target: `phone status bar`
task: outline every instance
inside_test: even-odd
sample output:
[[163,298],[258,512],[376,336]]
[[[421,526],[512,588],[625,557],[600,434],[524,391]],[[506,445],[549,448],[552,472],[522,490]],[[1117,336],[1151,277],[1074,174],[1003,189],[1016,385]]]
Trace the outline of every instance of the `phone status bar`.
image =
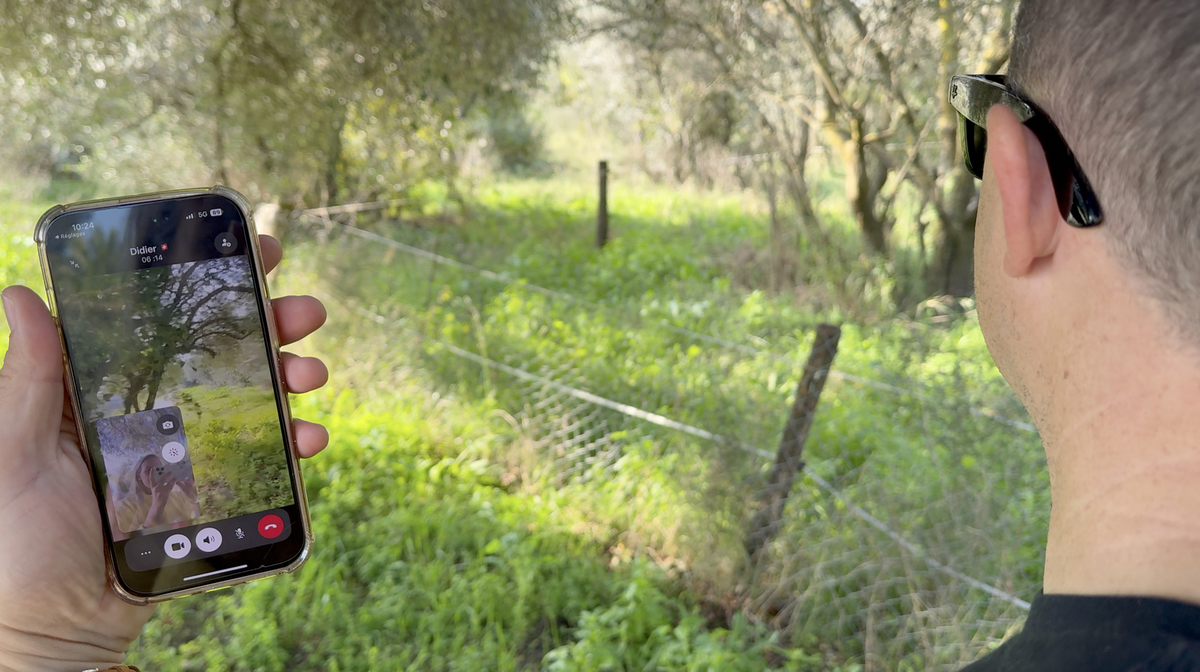
[[172,201],[104,207],[89,211],[66,213],[52,222],[48,230],[46,246],[52,268],[73,274],[98,275],[131,271],[243,255],[247,252],[247,229],[239,210],[223,196],[205,196]]
[[224,212],[224,208],[214,208],[206,210],[202,210],[185,215],[184,220],[187,221],[200,219],[204,219],[210,217],[218,217],[222,216]]

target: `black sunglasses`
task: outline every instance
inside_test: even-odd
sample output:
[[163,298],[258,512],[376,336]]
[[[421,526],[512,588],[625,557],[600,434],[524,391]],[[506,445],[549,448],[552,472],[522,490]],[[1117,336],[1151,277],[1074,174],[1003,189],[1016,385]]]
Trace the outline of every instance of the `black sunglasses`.
[[1045,151],[1061,214],[1068,223],[1077,227],[1091,227],[1103,223],[1103,212],[1091,186],[1063,137],[1046,114],[1034,104],[1008,88],[1005,77],[996,75],[958,75],[951,78],[949,95],[951,104],[959,114],[959,134],[962,141],[964,161],[969,172],[982,180],[987,143],[986,117],[992,107],[1001,104],[1013,111],[1021,122],[1037,136]]

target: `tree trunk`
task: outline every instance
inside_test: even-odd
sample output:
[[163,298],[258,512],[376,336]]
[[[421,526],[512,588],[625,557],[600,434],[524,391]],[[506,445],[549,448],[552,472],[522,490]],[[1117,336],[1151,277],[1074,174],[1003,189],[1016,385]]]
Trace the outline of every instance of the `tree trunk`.
[[147,398],[143,409],[146,410],[154,408],[157,394],[160,388],[163,372],[155,372],[152,376],[147,387]]
[[346,122],[346,112],[344,107],[340,107],[335,119],[331,122],[329,144],[323,178],[323,186],[325,205],[336,203],[339,196],[339,182],[343,144],[341,135]]
[[[974,207],[976,189],[973,177],[966,173],[957,139],[957,116],[944,87],[938,93],[941,105],[938,121],[938,135],[940,143],[941,162],[950,190],[943,191],[937,208],[938,220],[933,262],[929,268],[929,287],[935,294],[959,297],[970,296],[973,291],[973,247],[976,204]],[[940,33],[939,82],[945,82],[958,70],[960,43],[955,8],[951,0],[939,0],[939,17],[938,26]]]
[[[829,145],[837,151],[845,169],[845,194],[870,255],[883,255],[887,253],[886,224],[876,211],[877,189],[873,185],[867,162],[867,149],[864,112],[848,102],[832,75],[828,56],[824,50],[827,46],[825,29],[819,21],[806,18],[806,12],[789,2],[783,2],[782,7],[791,17],[798,29],[797,33],[810,55],[814,77],[824,92],[824,103],[821,121],[823,132]],[[845,127],[838,125],[838,114],[845,118]],[[806,3],[805,9],[811,18],[812,4]]]
[[804,469],[803,452],[825,382],[837,352],[841,333],[839,327],[823,324],[818,326],[810,355],[800,379],[772,468],[768,474],[766,487],[761,498],[761,507],[751,519],[748,534],[744,542],[747,553],[753,559],[773,539],[782,527],[783,513],[797,474]]
[[[938,226],[933,262],[929,269],[929,286],[935,293],[961,298],[970,296],[974,293],[973,272],[973,251],[979,194],[977,181],[965,170],[957,136],[957,113],[950,103],[947,90],[943,87],[939,92],[941,104],[938,127],[942,165],[947,177],[948,190],[942,192],[938,208]],[[954,5],[950,0],[939,0],[939,26],[941,37],[941,53],[939,59],[939,81],[945,82],[959,70],[960,31]],[[989,45],[980,69],[985,72],[995,72],[1007,61],[1009,36],[1013,11],[1012,3],[1007,2],[1002,5],[1000,19],[989,41]]]
[[978,205],[977,189],[974,178],[963,169],[956,169],[952,175],[950,192],[944,207],[939,213],[939,224],[934,263],[931,267],[930,287],[937,293],[960,298],[971,296],[974,292],[973,275],[973,251]]
[[[863,140],[862,120],[858,116],[851,118],[848,133],[839,128],[831,111],[827,111],[823,126],[827,142],[836,149],[845,171],[844,188],[846,198],[869,253],[875,255],[885,254],[887,246],[883,220],[878,217],[875,210],[875,199],[867,164],[866,146]],[[830,110],[832,103],[827,100],[826,109]]]
[[126,393],[123,400],[126,415],[134,412],[139,412],[144,409],[139,407],[138,398],[145,386],[145,382],[140,375],[129,376],[126,388]]
[[821,224],[812,203],[811,194],[805,173],[809,148],[809,125],[802,122],[799,126],[799,137],[794,140],[785,127],[783,129],[786,150],[783,154],[784,163],[788,176],[788,192],[791,200],[802,220],[802,226],[809,232],[821,230]]
[[886,255],[887,245],[884,221],[877,214],[875,208],[875,193],[867,163],[866,146],[862,139],[862,123],[857,119],[853,121],[851,137],[846,143],[844,154],[846,173],[846,194],[858,227],[862,233],[869,253],[876,255]]
[[762,185],[767,197],[769,220],[769,237],[770,241],[769,250],[769,288],[774,292],[780,291],[784,283],[785,265],[784,257],[787,246],[784,237],[778,209],[778,190],[774,159],[769,159],[766,170],[760,171]]
[[215,95],[216,103],[214,148],[216,168],[216,179],[219,184],[228,185],[229,181],[226,165],[227,161],[227,152],[225,144],[224,125],[224,119],[226,102],[225,75],[223,68],[223,54],[218,51],[214,63],[214,68],[216,79]]

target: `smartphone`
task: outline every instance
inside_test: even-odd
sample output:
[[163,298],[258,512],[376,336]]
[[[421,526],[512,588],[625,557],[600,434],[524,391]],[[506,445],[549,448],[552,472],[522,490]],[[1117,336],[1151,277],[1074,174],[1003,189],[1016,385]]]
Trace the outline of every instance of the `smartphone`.
[[308,557],[313,540],[280,364],[279,347],[257,238],[246,199],[232,189],[216,187],[83,202],[49,209],[35,230],[50,307],[60,330],[72,406],[86,452],[103,521],[111,584],[124,600],[143,605],[296,570]]

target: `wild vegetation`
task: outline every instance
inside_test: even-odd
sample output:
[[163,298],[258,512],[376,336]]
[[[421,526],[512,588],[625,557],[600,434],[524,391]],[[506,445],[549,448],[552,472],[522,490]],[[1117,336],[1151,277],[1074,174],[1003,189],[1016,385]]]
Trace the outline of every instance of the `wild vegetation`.
[[[947,102],[946,79],[957,71],[998,72],[1006,63],[1014,0],[809,0],[646,2],[642,0],[352,3],[239,0],[194,3],[102,0],[73,3],[11,1],[0,22],[6,158],[20,166],[124,189],[163,187],[216,180],[237,185],[258,200],[299,208],[341,202],[404,198],[430,178],[459,191],[463,177],[486,175],[488,168],[543,173],[608,157],[656,181],[752,189],[767,207],[771,245],[761,261],[775,290],[861,273],[860,254],[900,287],[908,309],[931,295],[970,296],[976,186],[958,160],[955,114]],[[855,226],[849,239],[827,211],[822,182],[831,176],[837,200]],[[817,267],[795,252],[808,244],[824,251]]]
[[[743,550],[767,462],[756,451],[774,451],[816,321],[840,321],[836,307],[815,311],[728,283],[725,245],[740,234],[744,214],[714,215],[701,227],[689,224],[696,195],[643,194],[626,202],[631,211],[657,216],[616,218],[621,236],[602,251],[594,248],[587,211],[574,211],[567,189],[524,185],[499,190],[473,204],[466,225],[415,226],[402,211],[358,226],[379,236],[316,224],[325,294],[367,329],[383,328],[420,356],[416,363],[443,390],[494,403],[512,414],[513,441],[491,457],[514,483],[566,493],[609,541],[685,569],[686,581],[715,604],[742,604],[746,612],[802,641],[821,641],[837,653],[830,660],[855,660],[871,653],[921,669],[970,659],[984,642],[1004,635],[1015,614],[992,615],[1003,627],[971,625],[985,613],[957,614],[948,643],[932,644],[905,618],[930,606],[994,610],[999,603],[982,594],[926,595],[924,591],[957,590],[940,563],[1029,600],[1039,582],[1048,498],[1037,438],[992,366],[974,322],[845,324],[833,382],[827,387],[805,455],[810,473],[841,491],[840,500],[809,479],[798,485],[776,542],[763,558],[747,559]],[[729,440],[716,442],[636,421],[562,396],[564,385],[648,411]],[[887,559],[901,547],[849,508],[854,503],[927,552],[921,560]],[[433,263],[403,251],[404,244],[448,254],[477,268]],[[870,591],[893,580],[902,584],[873,598]],[[888,605],[870,624],[874,599]],[[896,606],[911,594],[928,605]],[[872,630],[887,651],[861,636]],[[927,614],[925,628],[942,622]]]
[[[949,72],[1003,68],[1013,3],[1007,0],[841,0],[349,3],[273,1],[28,3],[14,0],[0,17],[0,91],[7,93],[0,156],[18,172],[0,202],[0,280],[41,285],[29,230],[49,202],[225,180],[262,203],[282,206],[274,228],[288,251],[272,291],[315,293],[330,306],[331,323],[305,351],[326,357],[334,374],[329,390],[296,403],[296,415],[328,424],[332,447],[304,466],[318,544],[310,562],[297,574],[164,605],[134,647],[131,661],[148,669],[926,670],[948,668],[972,659],[1015,629],[1039,583],[1049,496],[1036,434],[990,362],[969,299],[976,185],[961,169],[943,83]],[[841,324],[841,343],[781,525],[761,553],[747,555],[745,540],[817,323]],[[610,160],[610,241],[595,246],[595,161]],[[236,398],[207,431],[238,451]],[[357,201],[373,203],[359,214],[318,208]]]
[[[727,607],[741,593],[743,520],[736,514],[754,483],[757,462],[675,434],[630,426],[621,464],[592,471],[591,478],[563,482],[539,450],[535,428],[508,421],[529,400],[511,378],[453,357],[418,333],[534,371],[560,370],[562,380],[772,450],[798,373],[775,357],[801,358],[809,341],[806,324],[840,318],[833,303],[814,310],[728,281],[728,245],[752,227],[756,218],[727,198],[649,190],[614,199],[615,240],[604,252],[592,247],[590,203],[567,187],[531,181],[484,190],[459,220],[455,200],[433,202],[358,225],[591,302],[588,306],[417,260],[336,227],[298,223],[287,230],[290,257],[276,279],[277,290],[316,292],[331,305],[332,323],[315,347],[335,368],[333,390],[299,404],[296,414],[330,423],[335,446],[305,467],[319,541],[312,563],[293,576],[166,605],[136,646],[133,660],[142,666],[193,669],[371,668],[484,669],[711,669],[735,663],[747,669],[833,669],[863,660],[852,623],[789,625],[766,612]],[[867,506],[941,553],[941,559],[1028,597],[1039,579],[1040,525],[1046,504],[1034,438],[970,415],[968,405],[1019,417],[990,364],[972,320],[931,327],[885,321],[846,329],[837,370],[918,388],[927,402],[831,380],[810,447],[810,467]],[[775,554],[829,547],[828,524],[847,525],[846,548],[870,548],[871,535],[807,482],[798,492]],[[5,281],[37,281],[24,242],[9,246]],[[1019,541],[1002,550],[972,546],[969,522]],[[673,328],[706,333],[766,352],[753,356],[688,338]],[[9,201],[5,223],[21,228],[39,208]],[[844,592],[865,578],[827,558],[817,563],[845,576]],[[822,598],[827,608],[857,609],[843,593]],[[364,308],[397,320],[384,325],[361,318]],[[792,580],[776,571],[762,585]]]
[[[790,285],[807,270],[790,255],[798,241],[813,240],[825,250],[834,274],[849,274],[858,246],[871,257],[896,265],[890,273],[917,293],[967,297],[972,292],[971,259],[977,188],[959,159],[955,114],[947,99],[947,79],[960,71],[998,73],[1006,64],[1014,3],[1008,0],[892,0],[877,2],[838,0],[772,0],[768,2],[727,2],[723,0],[597,0],[586,29],[621,46],[606,56],[607,67],[626,67],[628,103],[614,109],[582,91],[583,83],[564,84],[555,92],[601,103],[600,113],[629,124],[618,152],[659,178],[709,185],[725,183],[755,190],[768,206],[773,255],[767,258],[776,284]],[[849,246],[837,237],[840,227],[821,211],[825,199],[814,186],[829,165],[840,175],[836,188],[861,240]]]
[[178,393],[197,482],[202,514],[204,520],[219,520],[252,511],[261,511],[280,507],[292,502],[286,461],[278,449],[278,423],[273,394],[268,390],[256,388],[219,387],[215,388],[192,388]]

